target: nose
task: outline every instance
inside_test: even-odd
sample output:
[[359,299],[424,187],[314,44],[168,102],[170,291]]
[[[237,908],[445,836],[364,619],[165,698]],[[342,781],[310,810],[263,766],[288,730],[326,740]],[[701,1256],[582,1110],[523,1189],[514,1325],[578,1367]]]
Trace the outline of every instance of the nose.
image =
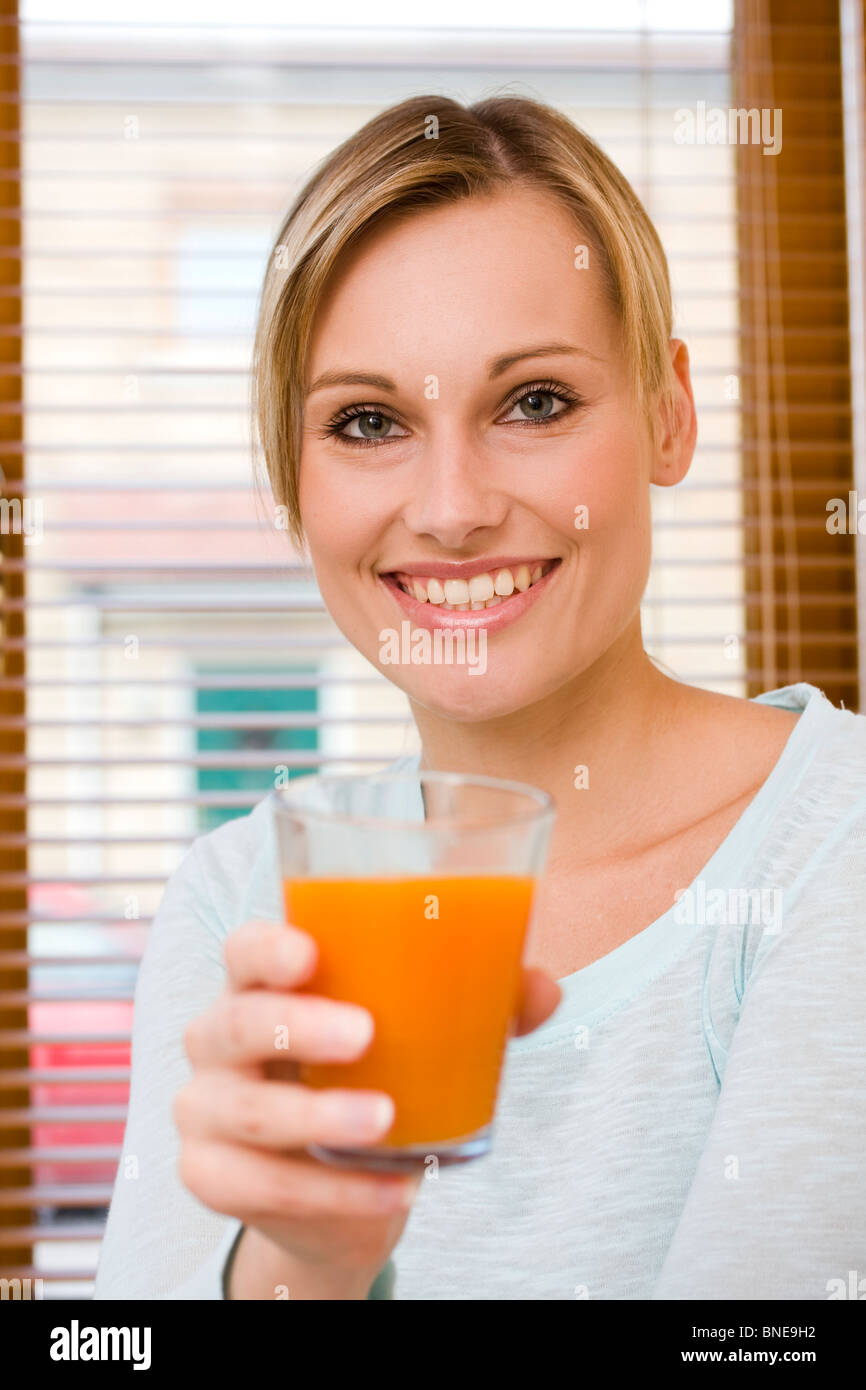
[[457,550],[466,546],[476,531],[490,531],[502,526],[509,510],[509,499],[498,484],[494,474],[494,460],[480,447],[475,447],[462,431],[444,429],[428,437],[428,445],[417,457],[409,480],[410,494],[406,499],[403,511],[404,522],[414,535],[434,538],[444,549]]

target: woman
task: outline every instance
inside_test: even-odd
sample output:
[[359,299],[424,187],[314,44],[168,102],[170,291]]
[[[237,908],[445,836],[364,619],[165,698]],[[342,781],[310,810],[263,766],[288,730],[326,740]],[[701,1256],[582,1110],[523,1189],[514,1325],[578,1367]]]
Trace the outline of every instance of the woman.
[[[530,940],[521,1036],[509,1043],[493,1154],[427,1181],[328,1167],[305,1156],[306,1144],[373,1141],[387,1131],[393,1108],[383,1096],[311,1091],[291,1079],[298,1060],[354,1058],[369,1044],[372,1021],[362,1008],[292,993],[314,968],[309,937],[279,922],[267,806],[200,839],[167,885],[137,988],[130,1117],[97,1280],[97,1297],[503,1299],[828,1298],[831,1282],[864,1265],[866,1194],[857,1173],[863,1133],[866,722],[802,683],[746,701],[688,687],[656,669],[643,650],[639,612],[650,560],[650,485],[675,486],[689,468],[697,435],[686,345],[671,336],[671,295],[663,249],[635,193],[594,143],[551,108],[512,97],[466,107],[426,95],[381,113],[333,154],[305,186],[280,231],[263,293],[254,372],[259,426],[274,496],[309,551],[325,603],[348,639],[408,695],[421,739],[420,766],[526,780],[554,796],[559,815]],[[382,664],[381,634],[410,624],[485,628],[487,668]],[[288,1021],[293,1061],[275,1086],[273,1028]]]

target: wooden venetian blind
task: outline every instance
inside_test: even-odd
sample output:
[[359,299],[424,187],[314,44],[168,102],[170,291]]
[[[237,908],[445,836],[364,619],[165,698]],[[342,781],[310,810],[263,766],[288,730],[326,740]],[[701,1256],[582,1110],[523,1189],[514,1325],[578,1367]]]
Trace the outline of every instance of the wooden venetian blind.
[[828,529],[844,506],[847,519],[854,487],[848,328],[848,274],[839,15],[836,0],[736,0],[732,72],[735,107],[781,113],[782,147],[778,155],[765,155],[761,143],[737,145],[740,307],[743,500],[748,694],[804,679],[819,686],[833,702],[858,710],[855,535]]
[[31,1229],[27,1067],[29,1062],[27,1031],[26,827],[24,753],[24,539],[20,523],[23,487],[21,340],[21,256],[18,21],[16,0],[0,0],[0,315],[0,495],[3,499],[0,538],[3,561],[0,595],[2,599],[2,673],[0,677],[0,1269],[4,1276],[25,1277],[31,1272]]

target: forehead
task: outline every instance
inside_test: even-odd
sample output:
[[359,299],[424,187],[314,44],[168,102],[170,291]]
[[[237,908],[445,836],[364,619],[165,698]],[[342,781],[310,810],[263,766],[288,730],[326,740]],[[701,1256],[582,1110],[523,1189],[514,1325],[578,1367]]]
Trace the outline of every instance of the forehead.
[[336,365],[359,365],[395,353],[418,359],[434,372],[431,357],[466,358],[505,350],[514,343],[557,339],[581,341],[603,356],[615,353],[618,341],[617,324],[606,295],[597,254],[571,212],[549,193],[523,187],[421,210],[403,211],[370,230],[341,260],[318,307],[307,367],[312,375]]

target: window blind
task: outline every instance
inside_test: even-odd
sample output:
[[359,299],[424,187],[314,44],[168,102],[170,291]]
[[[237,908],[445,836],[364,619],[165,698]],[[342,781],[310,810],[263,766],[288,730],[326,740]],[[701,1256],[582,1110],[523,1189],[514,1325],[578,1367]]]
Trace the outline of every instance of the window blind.
[[[706,4],[685,32],[679,5],[613,6],[596,28],[588,6],[570,7],[555,29],[467,27],[435,28],[299,28],[252,5],[246,22],[203,19],[183,0],[151,15],[129,2],[94,20],[46,2],[21,9],[21,102],[8,98],[20,136],[22,258],[7,236],[4,274],[23,273],[23,338],[11,321],[4,342],[23,349],[25,454],[8,433],[7,491],[30,501],[29,534],[4,536],[3,813],[3,1014],[0,1127],[0,1265],[9,1277],[41,1277],[46,1297],[88,1297],[123,1132],[135,970],[165,881],[195,836],[248,809],[272,786],[277,770],[370,769],[417,747],[405,699],[350,648],[325,612],[312,575],[252,491],[247,427],[248,377],[256,301],[272,238],[292,195],[318,160],[380,108],[423,90],[474,100],[505,88],[554,103],[597,138],[634,184],[657,224],[671,262],[679,334],[689,342],[701,432],[694,466],[680,488],[653,490],[654,562],[643,608],[646,648],[683,679],[738,695],[748,691],[751,585],[741,482],[744,442],[735,147],[680,139],[686,113],[731,103],[731,17],[725,4]],[[15,359],[4,356],[4,423],[20,429]],[[8,140],[4,195],[17,204],[17,140]],[[4,304],[19,306],[14,280]]]
[[[23,646],[24,538],[21,530],[7,524],[0,526],[3,668],[0,690],[0,1242],[0,1267],[30,1262],[31,1250],[26,1233],[31,1213],[23,1192],[29,1185],[27,1112],[29,1099],[27,1072],[30,1060],[27,1039],[27,869],[24,753],[25,655]],[[0,488],[7,507],[22,499],[23,485],[22,413],[21,260],[18,29],[14,3],[4,0],[0,6],[0,73],[3,77],[0,104],[0,304],[2,311],[0,334]]]
[[808,678],[837,703],[859,709],[856,550],[860,518],[854,484],[845,180],[845,142],[840,21],[837,0],[795,5],[774,0],[739,0],[733,67],[736,106],[783,113],[783,154],[767,159],[756,145],[739,144],[740,316],[742,379],[744,538],[748,597],[746,615],[749,694]]

